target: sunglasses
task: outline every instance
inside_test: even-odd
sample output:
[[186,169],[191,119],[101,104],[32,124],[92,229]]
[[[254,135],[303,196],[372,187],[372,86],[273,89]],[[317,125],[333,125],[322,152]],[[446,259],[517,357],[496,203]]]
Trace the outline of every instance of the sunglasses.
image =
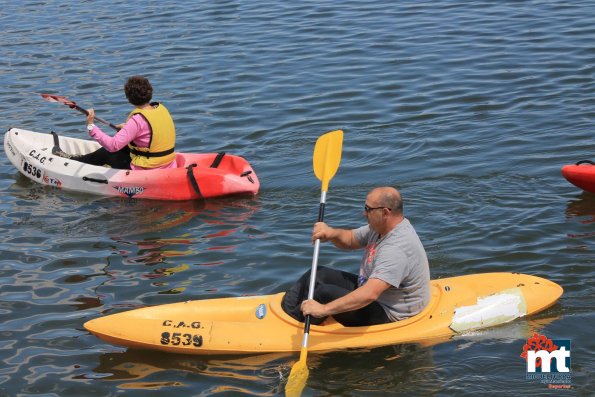
[[364,206],[364,210],[367,214],[368,213],[371,211],[379,209],[388,209],[390,212],[392,209],[388,207],[369,207],[366,203]]

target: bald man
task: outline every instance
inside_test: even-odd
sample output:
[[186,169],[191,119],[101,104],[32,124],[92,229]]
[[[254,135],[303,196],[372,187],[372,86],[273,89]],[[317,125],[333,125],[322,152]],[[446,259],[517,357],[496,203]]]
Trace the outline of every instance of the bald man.
[[334,228],[322,222],[316,223],[313,229],[312,240],[331,241],[337,248],[348,249],[365,249],[358,275],[322,266],[318,267],[313,300],[307,300],[310,275],[310,271],[304,274],[285,294],[282,301],[282,308],[294,318],[303,322],[306,314],[312,316],[312,324],[321,324],[329,315],[345,326],[358,326],[380,324],[406,319],[422,311],[430,299],[430,276],[428,260],[423,246],[412,225],[403,214],[403,203],[400,193],[392,187],[377,187],[368,192],[363,212],[368,224],[357,229],[344,229]]

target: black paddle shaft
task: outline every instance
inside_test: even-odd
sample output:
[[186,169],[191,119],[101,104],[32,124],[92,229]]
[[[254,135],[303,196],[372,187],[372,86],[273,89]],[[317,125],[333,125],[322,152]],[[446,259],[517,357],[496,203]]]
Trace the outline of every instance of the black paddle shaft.
[[[318,222],[322,222],[324,221],[325,203],[326,202],[321,202],[319,207]],[[311,319],[311,315],[306,315],[305,318],[305,323],[304,327],[305,333],[309,334]]]
[[320,203],[318,218],[318,222],[323,222],[324,216],[325,207],[325,203]]
[[[95,116],[94,117],[95,119],[100,122],[111,127],[113,129],[117,131],[120,129],[115,125],[99,117]],[[68,105],[72,108],[86,115],[90,114],[89,113],[88,110],[85,109],[73,103],[72,105]]]

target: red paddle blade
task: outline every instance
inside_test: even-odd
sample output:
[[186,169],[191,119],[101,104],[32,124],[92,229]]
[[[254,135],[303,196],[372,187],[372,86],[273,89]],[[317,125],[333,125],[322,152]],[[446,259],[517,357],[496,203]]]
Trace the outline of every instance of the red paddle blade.
[[59,103],[61,103],[73,108],[76,106],[75,102],[71,101],[68,99],[62,96],[50,94],[41,94],[41,97],[50,102]]

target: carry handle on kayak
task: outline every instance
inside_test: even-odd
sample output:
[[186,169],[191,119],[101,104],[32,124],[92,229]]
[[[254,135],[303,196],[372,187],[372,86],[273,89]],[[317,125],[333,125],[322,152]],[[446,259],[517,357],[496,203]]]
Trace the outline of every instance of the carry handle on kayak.
[[210,168],[218,168],[222,160],[226,153],[224,152],[219,152],[216,156],[211,165],[210,164]]
[[83,176],[82,179],[87,182],[91,182],[103,184],[107,184],[110,182],[106,179],[101,179],[85,176]]
[[197,198],[201,199],[204,197],[203,196],[198,183],[194,175],[194,168],[196,168],[199,166],[195,163],[193,163],[186,167],[187,171],[187,176],[192,187],[197,195]]

